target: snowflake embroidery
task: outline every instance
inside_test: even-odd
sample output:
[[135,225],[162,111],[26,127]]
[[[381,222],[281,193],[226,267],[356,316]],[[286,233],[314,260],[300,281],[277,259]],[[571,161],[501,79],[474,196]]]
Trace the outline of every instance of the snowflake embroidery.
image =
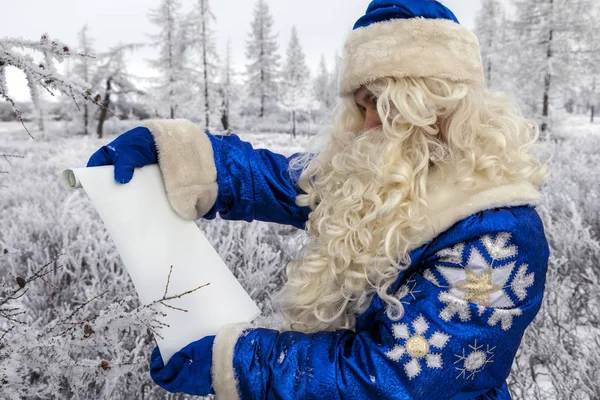
[[477,248],[473,246],[466,267],[462,268],[438,266],[436,268],[441,273],[451,286],[450,293],[458,298],[463,299],[469,302],[487,306],[508,308],[514,306],[514,304],[505,291],[507,281],[515,265],[514,261],[498,268],[493,268],[493,263],[489,264]]
[[462,254],[465,246],[464,243],[460,243],[450,248],[445,248],[436,253],[440,257],[439,261],[451,263],[455,264],[459,264],[459,265],[463,263],[463,258]]
[[404,341],[404,345],[397,344],[390,350],[386,354],[391,360],[399,362],[405,354],[409,357],[404,364],[404,370],[408,377],[412,379],[419,375],[422,370],[422,365],[421,360],[424,358],[426,367],[432,369],[442,368],[442,361],[441,354],[432,352],[432,347],[440,350],[444,348],[452,336],[436,331],[427,338],[425,335],[429,329],[429,325],[423,316],[419,315],[412,323],[412,328],[413,334],[410,333],[409,326],[403,323],[397,323],[392,326],[394,337],[399,340]]
[[[489,235],[482,236],[480,241],[483,246],[482,250],[473,244],[469,249],[468,259],[464,262],[463,253],[465,249],[464,243],[442,250],[437,253],[440,262],[457,265],[456,266],[436,265],[434,269],[442,275],[449,286],[442,285],[431,268],[423,272],[424,278],[439,287],[449,289],[439,295],[439,300],[445,304],[439,316],[448,323],[455,315],[462,321],[469,321],[472,316],[471,306],[476,305],[478,315],[482,316],[489,307],[493,309],[493,313],[489,316],[488,323],[491,327],[499,323],[503,330],[508,330],[512,326],[514,317],[521,315],[522,311],[516,307],[508,292],[509,288],[521,302],[528,296],[527,289],[534,284],[534,273],[527,273],[528,264],[522,264],[510,283],[509,280],[516,266],[516,261],[511,259],[518,255],[518,248],[514,245],[507,245],[512,235],[506,232],[500,232],[493,238]],[[493,260],[488,262],[484,254]]]
[[512,326],[514,316],[520,316],[522,313],[521,309],[516,308],[514,309],[508,309],[510,310],[502,309],[495,309],[493,313],[489,318],[488,323],[491,326],[495,326],[500,320],[502,329],[506,331]]
[[443,287],[442,286],[436,277],[431,270],[432,269],[426,269],[423,273],[423,277],[435,285],[439,287]]
[[[456,379],[462,378],[467,379],[474,379],[475,375],[483,370],[488,363],[492,363],[494,355],[493,351],[496,347],[490,348],[489,344],[484,351],[483,349],[483,345],[477,346],[477,340],[475,340],[474,345],[468,345],[469,350],[462,348],[462,355],[456,354],[454,355],[459,359],[454,363],[456,369],[460,371],[460,372]],[[455,365],[459,363],[459,367]]]
[[533,285],[534,281],[534,272],[527,274],[526,273],[528,266],[527,264],[524,264],[519,267],[518,271],[511,284],[511,288],[520,301],[524,300],[527,296],[527,289]]
[[[408,304],[410,303],[407,301],[401,301],[408,296],[412,296],[412,299],[416,299],[415,294],[421,292],[415,289],[417,285],[416,281],[412,277],[415,275],[413,274],[395,293],[394,297],[400,300],[401,305]],[[402,307],[398,310],[393,309],[389,304],[386,304],[386,315],[393,321],[397,321],[403,317],[404,313],[404,308]]]
[[492,240],[490,236],[486,235],[481,238],[483,244],[490,255],[494,260],[501,260],[509,258],[513,256],[517,255],[518,251],[515,245],[507,246],[505,245],[511,237],[511,234],[507,232],[502,232],[497,234],[495,240]]
[[448,322],[455,316],[453,315],[458,315],[461,321],[469,321],[471,318],[471,314],[469,305],[467,301],[455,297],[451,295],[447,292],[442,292],[439,296],[439,300],[446,304],[440,313],[440,318],[447,322]]

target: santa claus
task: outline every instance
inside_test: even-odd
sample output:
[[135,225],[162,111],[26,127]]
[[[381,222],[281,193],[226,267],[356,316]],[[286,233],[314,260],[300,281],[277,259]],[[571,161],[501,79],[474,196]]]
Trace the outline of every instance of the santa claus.
[[135,168],[158,161],[172,207],[185,219],[220,217],[227,220],[259,220],[291,225],[307,230],[307,241],[300,256],[287,265],[287,282],[275,300],[286,322],[277,330],[245,324],[226,325],[216,334],[189,344],[164,364],[157,349],[151,357],[151,377],[168,391],[202,395],[214,393],[221,399],[510,399],[506,380],[524,332],[541,307],[549,250],[543,227],[535,208],[540,201],[539,187],[548,176],[547,168],[535,155],[538,125],[522,116],[517,105],[506,95],[489,91],[485,85],[478,40],[444,5],[432,0],[374,0],[346,39],[339,77],[339,99],[330,129],[316,139],[311,150],[288,157],[263,149],[255,149],[236,135],[212,135],[186,120],[153,120],[124,134],[91,156],[88,166],[115,164],[115,179],[123,184],[131,180]]

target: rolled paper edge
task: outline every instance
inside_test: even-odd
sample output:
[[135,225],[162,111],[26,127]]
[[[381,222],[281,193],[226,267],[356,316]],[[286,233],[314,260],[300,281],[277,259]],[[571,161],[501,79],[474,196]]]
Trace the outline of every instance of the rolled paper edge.
[[64,186],[69,189],[77,189],[82,188],[81,182],[80,182],[75,173],[73,169],[67,169],[62,172],[61,177],[61,181]]

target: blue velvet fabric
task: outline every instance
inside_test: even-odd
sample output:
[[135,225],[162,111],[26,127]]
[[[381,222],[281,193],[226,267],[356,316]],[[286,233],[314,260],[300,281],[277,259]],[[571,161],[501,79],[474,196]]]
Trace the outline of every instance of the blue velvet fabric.
[[[541,220],[533,207],[522,206],[488,210],[477,213],[459,222],[430,242],[411,253],[412,263],[391,289],[405,306],[401,316],[391,314],[378,296],[374,297],[368,310],[358,317],[355,331],[341,330],[314,333],[284,332],[260,328],[245,330],[235,345],[234,366],[241,399],[384,399],[421,400],[511,399],[505,383],[525,329],[537,314],[542,301],[549,251]],[[486,305],[481,299],[461,298],[461,293],[485,294],[485,283],[476,290],[453,280],[452,276],[463,274],[470,285],[477,285],[473,278],[481,279],[484,269],[489,276],[490,295],[502,293],[501,302]],[[468,271],[474,271],[470,279]]]
[[[532,206],[491,209],[477,213],[457,223],[428,243],[412,251],[410,265],[390,288],[402,302],[405,310],[401,316],[390,315],[384,303],[378,296],[374,296],[368,309],[357,317],[355,330],[340,330],[307,334],[258,328],[245,331],[235,345],[233,363],[241,399],[398,399],[503,400],[511,399],[505,381],[524,332],[537,313],[542,302],[549,251],[541,220]],[[262,149],[255,149],[235,135],[227,136],[209,135],[214,150],[219,191],[215,206],[204,218],[214,218],[217,211],[223,219],[260,220],[303,227],[311,210],[295,205],[294,197],[301,192],[296,185],[297,176],[287,174],[287,163],[298,154],[287,157]],[[480,277],[485,264],[491,279],[483,287],[492,287],[503,294],[503,305],[485,306],[477,299],[465,299],[467,275],[467,270],[471,271],[469,279]],[[414,357],[408,352],[409,340],[418,341],[420,336],[429,343],[426,356]],[[463,273],[463,282],[453,281],[452,276]]]
[[135,169],[143,167],[150,164],[154,164],[158,162],[156,145],[153,137],[149,130],[145,127],[137,127],[120,135],[113,141],[97,150],[88,160],[87,167],[92,167],[108,165],[114,165],[114,177],[117,182],[123,184],[127,183],[132,179]]
[[300,173],[295,171],[288,173],[288,165],[293,158],[297,157],[302,153],[295,153],[289,157],[284,156],[265,149],[254,149],[250,143],[242,141],[237,135],[233,134],[228,136],[214,135],[207,133],[213,148],[217,173],[218,195],[214,206],[202,218],[209,219],[214,219],[218,211],[221,218],[227,220],[244,220],[248,222],[257,220],[295,226],[300,229],[304,229],[310,211],[310,207],[299,207],[295,202],[295,197],[303,191],[295,185]]
[[167,391],[174,393],[184,393],[199,396],[204,396],[215,393],[212,384],[211,369],[213,353],[213,347],[215,336],[207,336],[199,340],[192,342],[174,354],[165,366],[158,347],[153,350],[150,361],[150,374],[153,381]]
[[455,15],[446,7],[440,3],[434,0],[375,0],[370,3],[364,16],[359,19],[355,24],[353,29],[369,26],[374,23],[381,22],[393,19],[408,19],[420,17],[428,19],[445,19],[460,23]]

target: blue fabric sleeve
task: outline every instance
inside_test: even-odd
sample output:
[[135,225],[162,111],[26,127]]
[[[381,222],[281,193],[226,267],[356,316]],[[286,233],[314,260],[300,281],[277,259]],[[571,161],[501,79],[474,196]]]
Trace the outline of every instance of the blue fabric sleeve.
[[290,158],[264,149],[254,149],[250,143],[242,141],[237,135],[233,134],[228,136],[214,135],[207,133],[213,148],[217,174],[218,194],[215,204],[203,218],[208,219],[215,219],[217,211],[224,220],[244,220],[248,222],[257,220],[295,226],[300,229],[304,229],[310,211],[310,207],[300,207],[295,202],[295,197],[303,192],[296,185],[299,173],[288,174],[288,167],[291,160],[303,153],[294,153]]
[[402,315],[393,315],[377,296],[372,300],[382,303],[370,327],[361,331],[341,330],[305,334],[297,332],[279,332],[263,328],[246,330],[235,344],[234,365],[240,397],[244,399],[381,399],[423,400],[510,399],[505,382],[525,330],[539,310],[543,295],[549,250],[539,217],[517,219],[515,215],[509,216],[503,228],[484,235],[460,234],[440,236],[429,245],[414,273],[403,276],[395,294],[405,307]]

